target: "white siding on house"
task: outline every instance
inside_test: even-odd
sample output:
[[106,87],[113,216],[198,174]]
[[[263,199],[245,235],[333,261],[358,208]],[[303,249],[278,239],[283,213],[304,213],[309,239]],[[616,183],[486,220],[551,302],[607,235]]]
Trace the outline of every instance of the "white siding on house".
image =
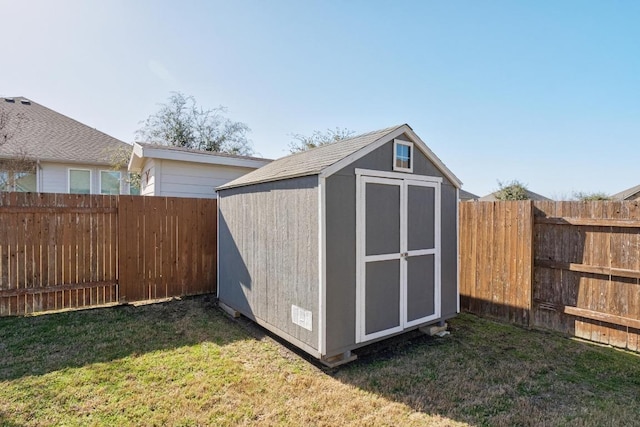
[[[100,194],[100,171],[104,170],[108,171],[112,169],[107,165],[101,166],[81,164],[73,164],[46,162],[41,162],[37,172],[38,176],[38,191],[45,193],[69,193],[69,169],[74,169],[89,170],[91,174],[91,194]],[[128,194],[129,186],[126,180],[121,179],[121,194]],[[126,169],[121,169],[121,176],[124,178],[127,172]]]
[[154,159],[146,159],[141,175],[141,190],[140,195],[151,196],[155,195],[156,187],[155,189],[156,171],[156,167],[157,163],[162,161],[157,161]]
[[[142,190],[141,194],[146,195],[199,198],[217,198],[216,188],[255,169],[235,166],[213,165],[209,164],[191,163],[180,161],[153,159],[147,159],[143,167],[142,180]],[[146,171],[149,171],[147,183]]]

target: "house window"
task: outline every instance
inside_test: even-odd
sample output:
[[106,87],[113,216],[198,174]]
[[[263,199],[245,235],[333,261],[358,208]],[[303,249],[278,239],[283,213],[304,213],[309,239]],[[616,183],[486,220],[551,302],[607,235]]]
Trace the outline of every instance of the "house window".
[[133,173],[129,173],[130,194],[133,195],[140,195],[141,189],[140,190],[140,185],[141,181],[140,174]]
[[37,185],[36,174],[33,172],[15,172],[14,175],[14,191],[19,192],[37,192]]
[[90,194],[91,184],[91,170],[75,169],[69,169],[69,194]]
[[394,171],[409,172],[413,172],[413,144],[409,142],[397,140],[394,140],[394,158],[393,169]]
[[37,192],[37,181],[35,172],[27,171],[18,171],[20,172],[6,171],[0,171],[0,191],[25,192]]
[[100,171],[100,193],[108,195],[116,195],[120,194],[120,180],[121,176],[119,171]]

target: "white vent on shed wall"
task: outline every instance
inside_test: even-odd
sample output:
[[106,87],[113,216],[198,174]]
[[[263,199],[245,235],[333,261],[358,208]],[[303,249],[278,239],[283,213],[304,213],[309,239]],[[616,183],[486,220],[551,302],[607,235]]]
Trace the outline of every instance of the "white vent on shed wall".
[[292,305],[291,312],[292,322],[297,325],[312,332],[312,312],[308,310],[303,309],[295,305]]

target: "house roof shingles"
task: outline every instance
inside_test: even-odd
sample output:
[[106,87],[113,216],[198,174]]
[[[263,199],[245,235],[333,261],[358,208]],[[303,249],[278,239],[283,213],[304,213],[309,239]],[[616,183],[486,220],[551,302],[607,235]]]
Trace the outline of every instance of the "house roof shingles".
[[613,200],[626,200],[630,198],[640,192],[640,185],[638,185],[622,191],[611,196],[612,201]]
[[96,164],[110,164],[113,151],[124,148],[130,149],[131,145],[124,142],[23,97],[5,98],[0,98],[0,113],[9,118],[8,123],[9,133],[13,135],[6,143],[0,146],[0,158],[12,158],[18,156],[24,156],[30,159],[46,161]]
[[459,194],[460,201],[461,200],[476,200],[480,197],[472,193],[462,189],[460,189]]
[[240,177],[218,188],[223,189],[248,185],[258,183],[318,174],[328,167],[405,125],[399,125],[363,134],[333,143],[290,155],[276,160],[258,169]]

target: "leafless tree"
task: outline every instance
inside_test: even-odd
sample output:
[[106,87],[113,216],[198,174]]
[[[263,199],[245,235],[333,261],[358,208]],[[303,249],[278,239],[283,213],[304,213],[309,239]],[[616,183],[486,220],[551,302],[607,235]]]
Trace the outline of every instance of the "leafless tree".
[[314,131],[311,136],[307,136],[299,134],[292,134],[293,141],[289,145],[290,152],[293,153],[304,151],[314,148],[346,139],[351,137],[355,132],[345,128],[340,128],[336,127],[335,129],[328,129],[325,131]]
[[0,106],[0,149],[3,153],[0,159],[0,190],[13,190],[26,175],[35,173],[36,162],[30,158],[24,147],[14,146],[10,143],[20,131],[25,117],[21,113],[13,114],[7,109]]
[[160,110],[142,122],[143,127],[136,132],[136,140],[144,142],[151,142],[171,146],[185,147],[199,150],[221,152],[243,155],[249,155],[254,153],[247,135],[250,130],[246,124],[233,121],[225,117],[227,110],[222,106],[210,109],[205,109],[197,105],[194,97],[177,92],[172,92],[166,104],[160,104]]
[[1,107],[0,108],[0,147],[6,144],[11,140],[12,140],[15,134],[20,128],[23,117],[19,114],[12,114],[7,110]]
[[[127,169],[133,148],[132,146],[120,146],[116,148],[108,150],[107,153],[111,167],[115,171],[120,171],[124,168]],[[130,188],[140,188],[141,176],[137,173],[130,173],[124,175],[121,180],[130,184]]]
[[586,192],[580,191],[573,193],[573,199],[579,201],[607,201],[612,199],[607,193],[601,192]]

